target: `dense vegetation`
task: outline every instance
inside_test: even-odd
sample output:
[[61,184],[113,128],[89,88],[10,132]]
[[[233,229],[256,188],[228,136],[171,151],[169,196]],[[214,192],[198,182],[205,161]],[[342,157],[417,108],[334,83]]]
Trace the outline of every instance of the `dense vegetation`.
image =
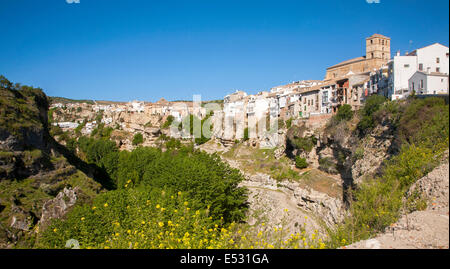
[[[367,118],[360,126],[365,125],[373,120],[373,124],[380,124],[387,121],[394,126],[400,147],[399,153],[386,162],[382,175],[367,181],[353,192],[353,201],[350,207],[351,213],[337,229],[331,232],[332,238],[330,245],[335,247],[350,242],[366,239],[374,235],[396,221],[402,211],[415,210],[414,205],[420,205],[417,200],[421,199],[420,195],[411,199],[405,199],[406,192],[412,184],[432,170],[439,163],[442,153],[449,147],[449,106],[445,104],[443,99],[438,98],[416,99],[412,98],[401,102],[393,101],[381,102],[379,97],[368,100],[368,107],[363,110],[363,119]],[[372,127],[372,123],[366,126]]]
[[177,248],[189,249],[196,248],[228,248],[325,248],[325,245],[316,233],[307,236],[303,225],[301,233],[292,233],[282,227],[277,227],[269,230],[264,223],[259,223],[256,227],[234,222],[226,225],[222,219],[215,220],[208,207],[201,209],[194,209],[185,193],[158,189],[142,186],[135,188],[127,188],[107,193],[99,196],[92,205],[85,205],[76,208],[67,216],[66,220],[57,220],[37,239],[37,246],[41,248],[65,248],[65,243],[76,238],[81,248],[111,248],[130,249],[143,248],[147,249],[160,248],[172,249]]
[[374,126],[375,128],[376,121],[375,117],[376,115],[375,111],[376,113],[380,108],[380,107],[386,100],[387,99],[383,96],[379,95],[375,95],[368,98],[363,108],[360,110],[361,118],[359,122],[357,127],[361,134],[363,134],[368,133]]
[[[94,164],[104,171],[116,189],[98,197],[94,202],[94,206],[101,209],[100,205],[108,204],[109,213],[98,211],[90,211],[91,206],[80,207],[69,214],[67,221],[58,221],[45,233],[41,242],[46,247],[62,246],[66,236],[78,238],[83,238],[84,247],[96,246],[105,240],[107,234],[111,233],[112,226],[105,224],[113,218],[123,225],[127,223],[129,229],[137,230],[140,224],[132,222],[141,214],[134,210],[140,207],[145,207],[148,203],[157,204],[166,209],[167,215],[156,217],[149,212],[144,222],[162,222],[167,224],[170,219],[173,223],[175,218],[179,218],[181,213],[173,215],[173,209],[183,213],[186,208],[180,208],[180,204],[170,197],[178,197],[178,193],[183,193],[183,205],[190,205],[188,210],[201,212],[209,216],[204,220],[208,228],[214,224],[224,225],[243,220],[247,208],[246,203],[246,190],[236,186],[243,178],[239,171],[231,168],[220,160],[218,156],[194,150],[192,146],[182,146],[178,144],[171,146],[164,152],[158,148],[139,147],[131,152],[125,151],[119,152],[114,142],[104,139],[98,139],[81,137],[78,142],[81,156],[89,163]],[[195,228],[204,227],[185,222],[179,222],[183,227],[183,232],[195,233]],[[80,220],[77,216],[83,213],[83,222],[76,224]],[[129,210],[129,205],[133,203],[133,210]],[[61,233],[52,234],[55,229]],[[168,195],[156,195],[163,193]]]
[[3,76],[0,75],[0,130],[6,131],[20,137],[26,136],[25,130],[28,128],[32,128],[36,131],[46,128],[47,119],[47,115],[45,115],[48,106],[48,102],[45,95],[41,89],[28,86],[24,86],[19,84],[14,84],[8,80]]

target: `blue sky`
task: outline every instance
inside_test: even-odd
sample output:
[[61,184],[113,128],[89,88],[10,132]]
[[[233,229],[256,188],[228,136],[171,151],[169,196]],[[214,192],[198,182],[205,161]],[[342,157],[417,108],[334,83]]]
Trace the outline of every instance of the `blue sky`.
[[366,0],[302,1],[190,0],[80,0],[80,4],[69,4],[64,0],[0,0],[0,73],[12,81],[43,88],[47,95],[81,99],[127,101],[135,99],[149,101],[155,101],[162,97],[171,100],[192,100],[192,94],[201,94],[203,100],[222,99],[224,95],[238,89],[253,93],[297,80],[308,79],[323,79],[327,67],[344,60],[365,55],[365,38],[376,32],[391,37],[391,54],[400,49],[402,53],[437,42],[449,46],[449,1],[381,0],[379,4],[368,4]]

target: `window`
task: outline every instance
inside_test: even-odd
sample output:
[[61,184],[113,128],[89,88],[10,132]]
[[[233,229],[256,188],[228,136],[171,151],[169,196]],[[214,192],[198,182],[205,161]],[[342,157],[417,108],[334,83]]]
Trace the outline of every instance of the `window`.
[[370,44],[373,44],[373,40],[370,40]]
[[405,64],[404,66],[405,68],[409,68],[411,66],[409,64]]
[[440,63],[440,58],[438,56],[436,59],[436,63]]
[[414,92],[415,89],[415,85],[413,81],[412,83],[412,89]]
[[421,81],[420,79],[420,89],[423,89],[423,84],[424,84],[422,79]]
[[374,58],[374,53],[371,53],[371,58]]
[[436,69],[436,72],[440,73],[438,72],[440,72],[440,68],[438,66]]
[[423,69],[423,65],[421,62],[419,65],[419,70],[422,71]]
[[384,45],[384,40],[382,40],[382,45]]

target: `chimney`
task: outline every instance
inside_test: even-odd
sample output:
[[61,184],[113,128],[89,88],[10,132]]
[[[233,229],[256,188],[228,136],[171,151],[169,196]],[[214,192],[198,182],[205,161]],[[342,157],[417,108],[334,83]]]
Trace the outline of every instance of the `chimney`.
[[399,49],[396,53],[396,56],[400,56],[400,51]]
[[431,68],[429,67],[427,67],[427,74],[430,74],[431,72]]

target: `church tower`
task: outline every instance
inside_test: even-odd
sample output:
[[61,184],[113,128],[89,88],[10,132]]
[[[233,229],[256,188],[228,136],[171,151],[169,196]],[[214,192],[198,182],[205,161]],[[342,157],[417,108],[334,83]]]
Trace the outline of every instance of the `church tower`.
[[366,59],[380,59],[384,61],[388,61],[390,58],[390,38],[379,34],[375,34],[370,37],[366,38]]

